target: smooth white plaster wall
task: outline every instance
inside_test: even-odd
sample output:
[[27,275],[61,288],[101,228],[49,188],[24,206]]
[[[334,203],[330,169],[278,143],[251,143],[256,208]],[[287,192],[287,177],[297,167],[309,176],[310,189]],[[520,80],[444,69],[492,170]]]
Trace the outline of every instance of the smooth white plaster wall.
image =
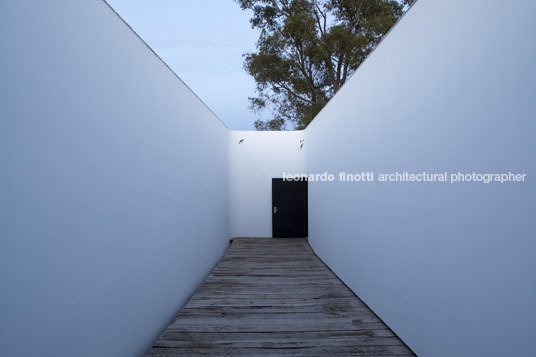
[[311,183],[309,187],[309,239],[316,253],[421,356],[528,356],[534,354],[533,342],[536,338],[536,189],[535,184],[536,80],[535,1],[517,0],[506,3],[495,0],[419,0],[356,73],[306,130],[307,168],[308,172],[417,172],[515,172],[528,174],[526,182],[505,184],[383,183]]
[[4,0],[0,3],[0,48],[0,236],[0,354],[7,356],[141,356],[222,256],[229,240],[228,199],[228,130],[207,108],[133,33],[104,2],[96,0],[66,0],[32,1]]
[[[230,136],[229,147],[229,172],[230,228],[232,237],[272,237],[272,201],[271,178],[283,178],[283,172],[297,174],[304,173],[306,142],[300,149],[304,135],[304,131],[270,132],[246,131],[233,131]],[[240,145],[239,142],[244,139]]]

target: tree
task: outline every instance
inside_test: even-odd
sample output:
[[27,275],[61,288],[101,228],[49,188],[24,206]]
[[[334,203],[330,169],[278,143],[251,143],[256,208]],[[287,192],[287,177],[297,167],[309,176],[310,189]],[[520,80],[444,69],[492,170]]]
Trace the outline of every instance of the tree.
[[253,15],[250,21],[253,28],[258,29],[260,33],[255,52],[245,54],[244,68],[255,79],[257,97],[249,98],[252,110],[257,111],[271,109],[274,118],[265,121],[258,119],[254,126],[259,130],[282,130],[289,124],[298,130],[306,127],[330,99],[342,86],[405,11],[416,0],[235,0],[243,10],[252,10]]

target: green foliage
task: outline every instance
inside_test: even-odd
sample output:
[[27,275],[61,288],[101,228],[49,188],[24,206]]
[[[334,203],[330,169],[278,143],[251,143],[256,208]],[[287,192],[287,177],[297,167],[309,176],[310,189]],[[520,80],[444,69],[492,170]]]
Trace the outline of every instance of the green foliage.
[[244,69],[255,79],[257,96],[250,99],[251,108],[255,111],[271,109],[274,118],[268,121],[256,120],[255,127],[259,130],[284,130],[288,124],[297,129],[305,128],[375,47],[403,13],[416,0],[235,0],[243,10],[251,10],[253,15],[250,21],[253,27],[260,31],[256,52],[245,54]]

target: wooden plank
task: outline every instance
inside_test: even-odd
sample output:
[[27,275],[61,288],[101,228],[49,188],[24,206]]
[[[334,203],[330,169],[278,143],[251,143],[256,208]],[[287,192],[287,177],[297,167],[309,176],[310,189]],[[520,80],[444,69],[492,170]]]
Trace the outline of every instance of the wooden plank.
[[225,332],[221,333],[184,333],[164,332],[157,341],[182,341],[186,342],[193,341],[225,341],[229,342],[258,341],[271,341],[296,342],[312,340],[335,339],[347,339],[352,340],[355,338],[359,340],[368,339],[366,343],[382,338],[392,338],[390,345],[399,344],[401,343],[397,337],[389,330],[385,329],[377,330],[345,331],[324,331],[302,332],[289,331],[281,332],[267,332],[229,333]]
[[175,333],[163,334],[159,340],[155,341],[154,347],[181,348],[191,348],[200,343],[207,343],[208,340],[212,344],[223,344],[227,346],[242,348],[261,348],[265,347],[278,348],[315,347],[351,347],[356,345],[365,346],[403,346],[398,338],[394,336],[384,337],[375,337],[364,335],[357,335],[335,336],[327,332],[317,333],[305,332],[292,334],[284,333],[263,333],[259,334],[245,333],[194,334],[183,336],[185,334]]
[[282,356],[286,355],[375,356],[407,356],[413,354],[397,336],[320,261],[304,239],[259,239],[242,238],[235,239],[219,264],[169,326],[154,343],[146,356],[219,355],[237,355]]
[[308,346],[291,348],[281,347],[245,348],[216,345],[208,343],[201,343],[192,348],[162,348],[154,347],[148,354],[148,356],[187,356],[210,355],[219,356],[223,355],[230,356],[388,356],[392,357],[397,356],[413,356],[410,350],[404,346],[360,346],[322,347],[324,346],[312,347]]
[[298,304],[278,305],[266,303],[262,304],[256,303],[253,301],[248,304],[232,305],[226,304],[212,305],[189,304],[181,311],[185,313],[190,312],[195,313],[205,313],[206,311],[221,312],[236,314],[241,314],[262,312],[269,313],[288,313],[292,312],[297,313],[327,313],[334,314],[344,312],[356,314],[354,313],[370,314],[369,309],[364,305],[354,305],[345,303],[339,304],[327,303],[305,304]]
[[296,299],[298,298],[280,299],[272,299],[268,298],[260,299],[252,299],[246,297],[242,299],[230,298],[214,298],[208,297],[204,299],[199,298],[190,300],[184,309],[194,308],[227,307],[232,308],[237,307],[245,309],[259,307],[270,307],[276,309],[290,309],[291,312],[294,307],[298,311],[303,308],[315,308],[319,306],[323,307],[326,306],[337,308],[369,309],[362,302],[352,297],[325,300],[319,299],[314,300],[306,298]]

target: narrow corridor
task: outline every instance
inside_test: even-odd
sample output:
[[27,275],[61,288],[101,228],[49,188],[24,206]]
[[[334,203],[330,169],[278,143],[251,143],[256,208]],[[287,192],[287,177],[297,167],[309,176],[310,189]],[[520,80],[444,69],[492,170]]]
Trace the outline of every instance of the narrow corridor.
[[146,356],[221,355],[265,355],[282,356],[286,355],[365,356],[404,356],[413,354],[399,338],[356,296],[346,287],[314,253],[305,239],[282,239],[238,238],[233,241],[224,257],[176,318],[154,343]]

